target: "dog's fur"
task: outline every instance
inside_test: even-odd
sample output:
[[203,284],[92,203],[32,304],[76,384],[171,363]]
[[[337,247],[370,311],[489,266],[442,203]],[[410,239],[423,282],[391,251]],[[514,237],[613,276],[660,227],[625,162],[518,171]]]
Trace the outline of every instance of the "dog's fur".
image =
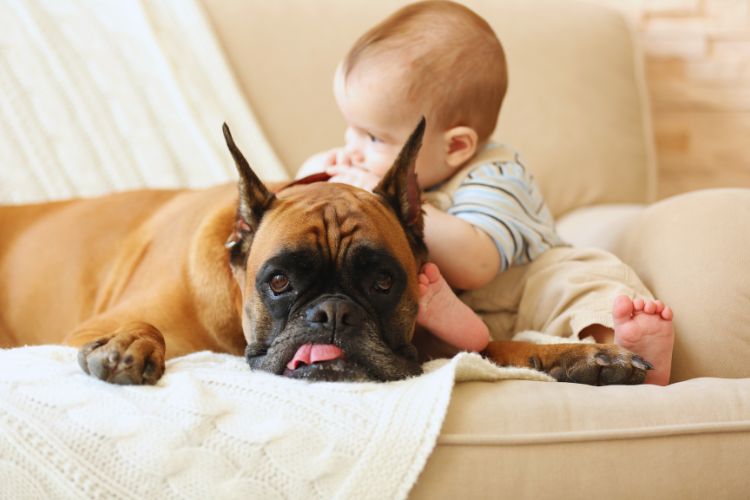
[[[421,373],[417,352],[412,342],[418,305],[417,274],[428,256],[422,237],[422,213],[414,166],[424,130],[424,120],[412,135],[389,172],[372,194],[346,185],[322,183],[294,185],[273,193],[253,173],[225,125],[224,134],[240,175],[239,186],[227,185],[203,190],[135,191],[93,199],[0,208],[0,346],[61,342],[80,347],[79,362],[87,373],[109,382],[131,384],[154,383],[163,375],[165,358],[205,349],[245,355],[251,367],[287,376],[323,380],[394,380]],[[616,346],[573,344],[547,346],[513,342],[493,342],[484,354],[502,365],[528,366],[551,373],[560,380],[597,384],[642,382],[649,364]],[[304,345],[335,346],[343,355],[290,368],[289,363]]]

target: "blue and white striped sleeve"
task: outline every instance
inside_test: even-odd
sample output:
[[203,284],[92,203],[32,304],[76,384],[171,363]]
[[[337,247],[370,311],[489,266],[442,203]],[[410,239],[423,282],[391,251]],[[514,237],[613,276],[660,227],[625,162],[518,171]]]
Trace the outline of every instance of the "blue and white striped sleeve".
[[485,231],[495,242],[501,257],[501,270],[505,270],[514,265],[529,262],[549,248],[564,244],[555,231],[554,221],[532,176],[518,160],[510,162],[497,162],[482,164],[471,170],[453,194],[453,205],[448,209],[448,213],[460,218]]

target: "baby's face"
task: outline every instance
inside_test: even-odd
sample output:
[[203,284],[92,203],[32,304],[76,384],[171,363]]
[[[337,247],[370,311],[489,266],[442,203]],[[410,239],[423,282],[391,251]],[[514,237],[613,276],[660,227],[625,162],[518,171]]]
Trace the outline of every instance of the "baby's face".
[[[418,123],[422,114],[418,106],[406,102],[406,90],[403,78],[398,70],[374,64],[365,69],[356,68],[344,79],[340,66],[334,78],[334,96],[347,124],[344,150],[348,161],[381,177],[388,171],[411,133]],[[429,121],[417,162],[416,168],[420,188],[427,188],[439,183],[451,174],[445,164],[446,147],[443,140],[443,134],[431,127]]]

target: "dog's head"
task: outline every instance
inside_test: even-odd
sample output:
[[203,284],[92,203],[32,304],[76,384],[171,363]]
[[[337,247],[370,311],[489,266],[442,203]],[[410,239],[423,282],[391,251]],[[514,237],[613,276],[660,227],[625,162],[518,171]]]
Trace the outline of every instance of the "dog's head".
[[420,373],[416,350],[411,343],[418,309],[418,271],[428,255],[423,240],[423,223],[419,189],[414,168],[425,127],[423,119],[405,145],[391,169],[372,193],[343,184],[321,183],[294,185],[274,194],[258,179],[233,141],[225,124],[224,135],[240,174],[238,207],[234,232],[228,242],[230,264],[242,294],[242,325],[247,342],[246,357],[251,367],[290,377],[320,380],[396,380]]

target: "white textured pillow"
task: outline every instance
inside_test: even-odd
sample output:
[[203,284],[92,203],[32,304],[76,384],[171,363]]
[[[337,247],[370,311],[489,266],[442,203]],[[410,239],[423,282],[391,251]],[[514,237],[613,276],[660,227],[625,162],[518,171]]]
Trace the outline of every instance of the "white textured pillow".
[[74,0],[61,0],[53,2],[0,2],[2,62],[0,80],[0,203],[17,203],[93,195],[143,187],[200,187],[236,179],[233,164],[224,146],[220,126],[226,121],[260,177],[272,180],[285,179],[286,174],[245,103],[198,4],[192,0],[172,0],[153,2]]

